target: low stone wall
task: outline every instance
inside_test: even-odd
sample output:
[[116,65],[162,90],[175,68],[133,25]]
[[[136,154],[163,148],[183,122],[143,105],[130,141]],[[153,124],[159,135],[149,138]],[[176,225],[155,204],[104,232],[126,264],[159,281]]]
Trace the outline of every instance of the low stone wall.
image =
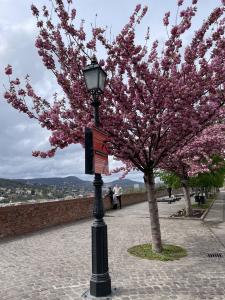
[[89,217],[91,214],[93,202],[93,198],[87,198],[85,199],[80,199],[68,200],[30,204],[24,204],[12,206],[2,207],[0,209],[0,236],[2,237],[22,234],[30,232],[55,225],[69,223],[81,219]]
[[[0,238],[23,234],[56,225],[64,224],[91,217],[92,216],[93,198],[83,198],[81,199],[65,200],[49,202],[16,205],[12,206],[0,207]],[[122,206],[125,206],[146,201],[146,193],[135,193],[133,194],[124,194],[122,197]],[[110,200],[106,197],[104,200],[104,206],[106,210],[110,210]],[[166,191],[161,191],[157,193],[157,198],[166,195]]]

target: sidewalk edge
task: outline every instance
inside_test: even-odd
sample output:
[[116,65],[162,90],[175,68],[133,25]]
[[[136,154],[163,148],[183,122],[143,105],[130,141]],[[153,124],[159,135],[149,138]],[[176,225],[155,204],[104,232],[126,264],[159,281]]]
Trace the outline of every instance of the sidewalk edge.
[[209,207],[204,213],[201,217],[202,218],[200,218],[203,222],[205,218],[209,212],[214,203],[217,199],[217,194],[214,199],[210,205]]

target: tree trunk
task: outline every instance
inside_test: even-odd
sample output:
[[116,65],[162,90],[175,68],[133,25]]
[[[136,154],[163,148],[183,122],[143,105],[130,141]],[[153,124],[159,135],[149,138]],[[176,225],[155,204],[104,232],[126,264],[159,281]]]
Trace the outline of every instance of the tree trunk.
[[149,206],[150,220],[151,227],[152,245],[152,249],[153,251],[158,253],[162,252],[162,245],[161,236],[160,225],[159,220],[158,207],[155,195],[155,186],[153,170],[152,170],[147,173],[144,174],[144,179],[146,187],[148,202]]
[[188,184],[188,180],[186,179],[182,180],[183,191],[184,193],[185,206],[186,212],[186,216],[192,216],[192,208],[191,204],[190,193]]

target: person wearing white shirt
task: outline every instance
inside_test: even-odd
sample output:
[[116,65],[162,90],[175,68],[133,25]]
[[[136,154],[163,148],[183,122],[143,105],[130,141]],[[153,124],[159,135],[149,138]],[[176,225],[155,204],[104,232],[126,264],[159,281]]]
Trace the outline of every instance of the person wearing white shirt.
[[122,187],[119,187],[116,183],[116,185],[113,189],[113,191],[115,195],[116,196],[119,203],[119,206],[121,210],[121,201],[122,191]]

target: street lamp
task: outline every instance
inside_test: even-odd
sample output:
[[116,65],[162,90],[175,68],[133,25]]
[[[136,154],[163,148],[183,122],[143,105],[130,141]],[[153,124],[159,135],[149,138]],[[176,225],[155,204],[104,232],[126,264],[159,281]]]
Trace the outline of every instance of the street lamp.
[[90,65],[86,66],[86,67],[83,71],[86,85],[89,92],[92,93],[102,94],[104,92],[105,82],[107,74],[105,72],[99,65],[97,61],[95,56],[93,56],[92,60]]
[[[111,280],[109,275],[108,266],[108,256],[107,233],[107,226],[104,221],[104,210],[102,198],[102,187],[103,183],[101,174],[95,173],[93,184],[95,188],[95,198],[93,208],[93,215],[95,219],[92,226],[92,273],[90,283],[90,296],[101,297],[108,296],[111,292]],[[85,81],[88,91],[92,94],[93,98],[92,106],[94,107],[94,122],[96,127],[100,127],[99,114],[99,108],[100,104],[99,97],[104,91],[105,82],[106,78],[106,74],[103,70],[99,65],[95,57],[93,57],[90,65],[87,66],[83,71]]]

